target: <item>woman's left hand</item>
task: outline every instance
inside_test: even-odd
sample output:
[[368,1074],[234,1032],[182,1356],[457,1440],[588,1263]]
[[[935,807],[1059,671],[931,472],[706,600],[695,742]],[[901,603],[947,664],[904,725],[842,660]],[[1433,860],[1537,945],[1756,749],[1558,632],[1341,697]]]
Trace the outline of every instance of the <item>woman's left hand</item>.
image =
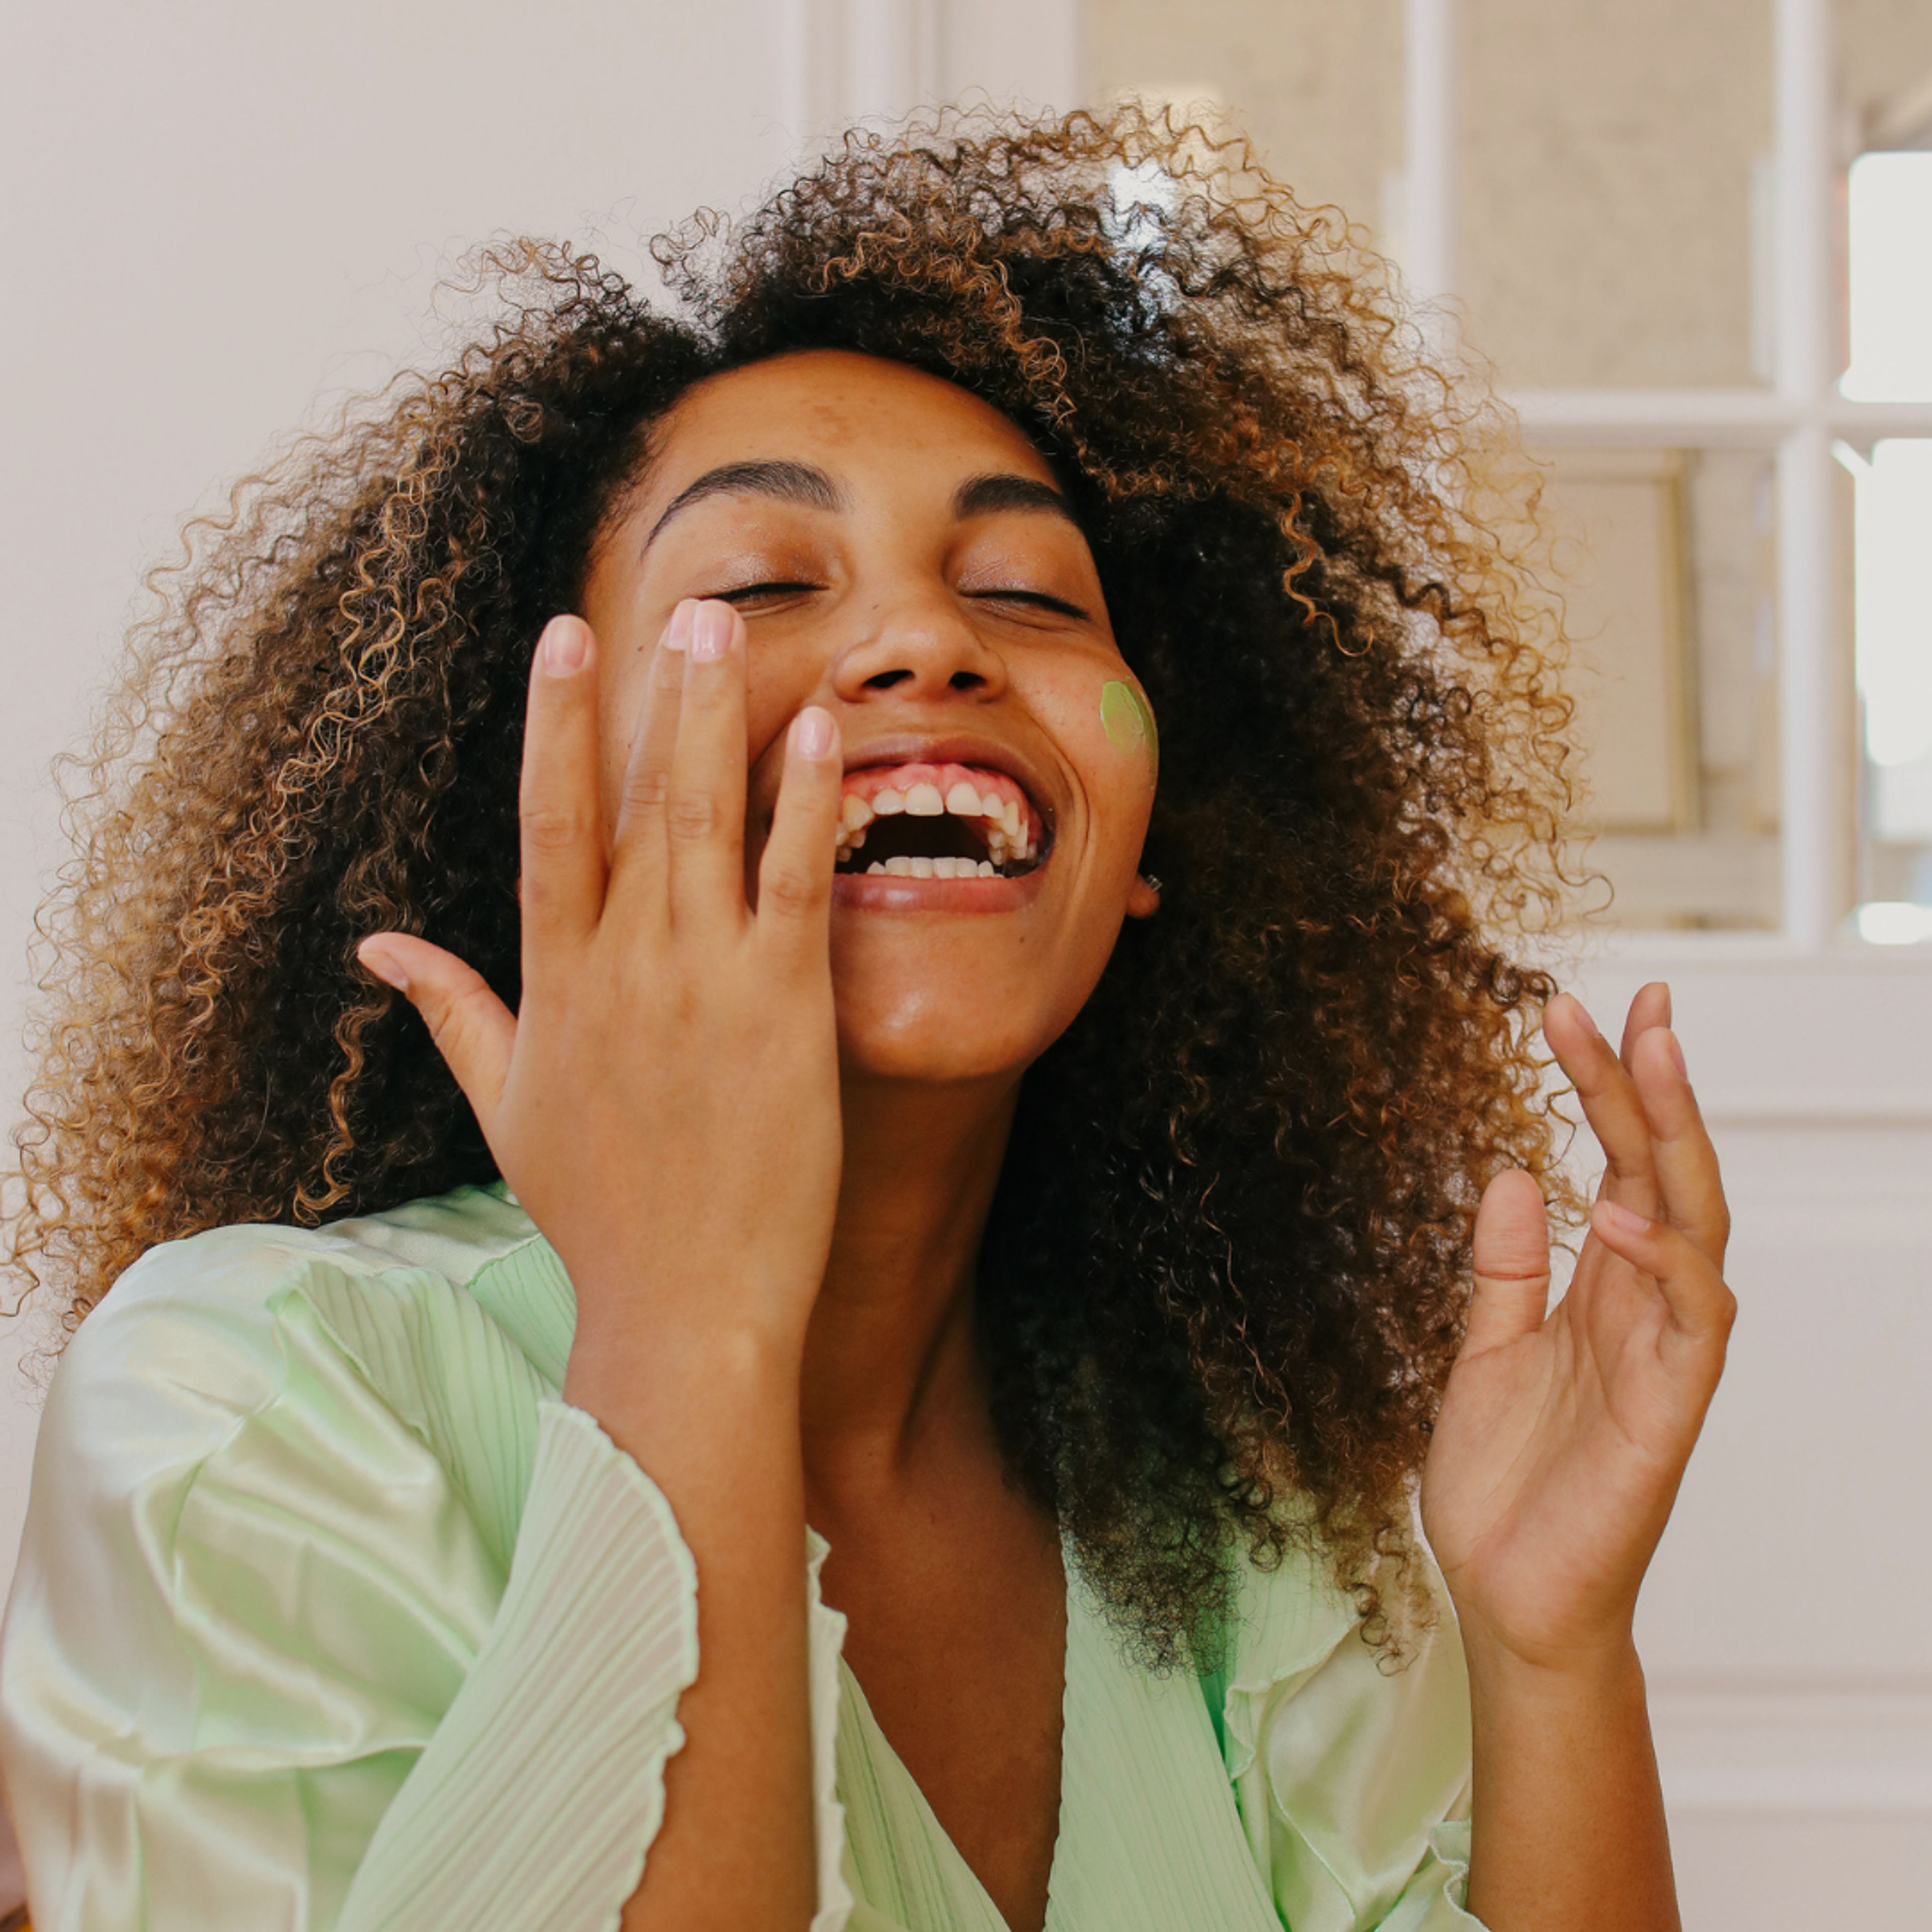
[[1730,1223],[1717,1163],[1672,1033],[1668,988],[1652,984],[1632,1001],[1620,1058],[1570,995],[1553,1000],[1545,1016],[1544,1034],[1608,1158],[1589,1232],[1567,1293],[1548,1311],[1551,1251],[1544,1204],[1535,1181],[1519,1169],[1498,1175],[1484,1196],[1474,1236],[1474,1292],[1465,1342],[1450,1376],[1422,1480],[1423,1522],[1470,1644],[1527,1664],[1564,1669],[1628,1646],[1635,1601],[1721,1371],[1736,1304],[1721,1274]]

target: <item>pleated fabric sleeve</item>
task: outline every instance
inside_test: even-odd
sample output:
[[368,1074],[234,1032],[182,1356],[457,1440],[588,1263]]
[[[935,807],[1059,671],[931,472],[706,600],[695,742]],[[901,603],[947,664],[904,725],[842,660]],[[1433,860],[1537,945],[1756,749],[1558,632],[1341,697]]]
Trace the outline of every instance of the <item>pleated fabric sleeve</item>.
[[[0,1659],[0,1746],[40,1932],[614,1932],[663,1814],[664,1765],[682,1742],[676,1705],[698,1668],[695,1570],[662,1492],[586,1416],[556,1400],[572,1314],[560,1269],[512,1203],[474,1192],[458,1209],[314,1233],[226,1228],[154,1251],[131,1270],[74,1338],[53,1382],[38,1445],[32,1499]],[[836,1686],[838,1631],[822,1607],[814,1616],[814,1676]],[[827,1932],[849,1901],[835,1855],[824,1887]],[[840,1840],[825,1739],[820,1842]]]

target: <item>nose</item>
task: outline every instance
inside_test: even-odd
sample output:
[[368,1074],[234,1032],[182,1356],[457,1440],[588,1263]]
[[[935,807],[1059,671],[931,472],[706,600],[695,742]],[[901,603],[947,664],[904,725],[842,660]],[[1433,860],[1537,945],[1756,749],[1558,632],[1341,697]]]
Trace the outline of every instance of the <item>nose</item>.
[[982,702],[1004,690],[1007,676],[1003,657],[981,635],[945,586],[908,588],[875,608],[859,638],[844,648],[835,668],[834,686],[842,699],[854,704],[889,692],[902,699],[928,702],[960,698]]

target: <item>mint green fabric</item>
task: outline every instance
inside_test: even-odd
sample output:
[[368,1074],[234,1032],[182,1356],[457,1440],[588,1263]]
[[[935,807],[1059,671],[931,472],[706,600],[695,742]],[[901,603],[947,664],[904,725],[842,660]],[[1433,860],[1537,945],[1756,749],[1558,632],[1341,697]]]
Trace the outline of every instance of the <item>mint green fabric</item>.
[[[574,1309],[562,1265],[518,1206],[497,1188],[470,1190],[319,1232],[238,1226],[156,1250],[131,1269],[71,1342],[49,1395],[19,1570],[0,1645],[0,1753],[41,1932],[614,1932],[661,1820],[680,1695],[698,1672],[695,1568],[662,1492],[587,1417],[559,1400]],[[1060,1932],[1445,1932],[1476,1925],[1460,1904],[1467,1856],[1468,1689],[1447,1607],[1404,1670],[1392,1672],[1358,1640],[1352,1610],[1306,1561],[1243,1574],[1228,1666],[1213,1684],[1134,1666],[1070,1564],[1062,1796],[1047,1924]],[[807,1538],[820,1894],[815,1932],[1002,1932],[998,1913],[884,1738],[841,1654],[844,1620],[818,1599],[821,1541]]]

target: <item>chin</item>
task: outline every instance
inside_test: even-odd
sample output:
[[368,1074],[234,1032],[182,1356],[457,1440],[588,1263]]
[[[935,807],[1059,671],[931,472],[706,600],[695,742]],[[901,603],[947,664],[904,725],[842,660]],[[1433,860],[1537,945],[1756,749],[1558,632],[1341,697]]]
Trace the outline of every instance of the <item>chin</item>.
[[837,993],[841,1069],[849,1076],[922,1084],[956,1084],[1016,1078],[1045,1051],[1066,1023],[992,1006],[984,996],[962,986],[961,998],[922,996],[884,1004],[841,986]]

